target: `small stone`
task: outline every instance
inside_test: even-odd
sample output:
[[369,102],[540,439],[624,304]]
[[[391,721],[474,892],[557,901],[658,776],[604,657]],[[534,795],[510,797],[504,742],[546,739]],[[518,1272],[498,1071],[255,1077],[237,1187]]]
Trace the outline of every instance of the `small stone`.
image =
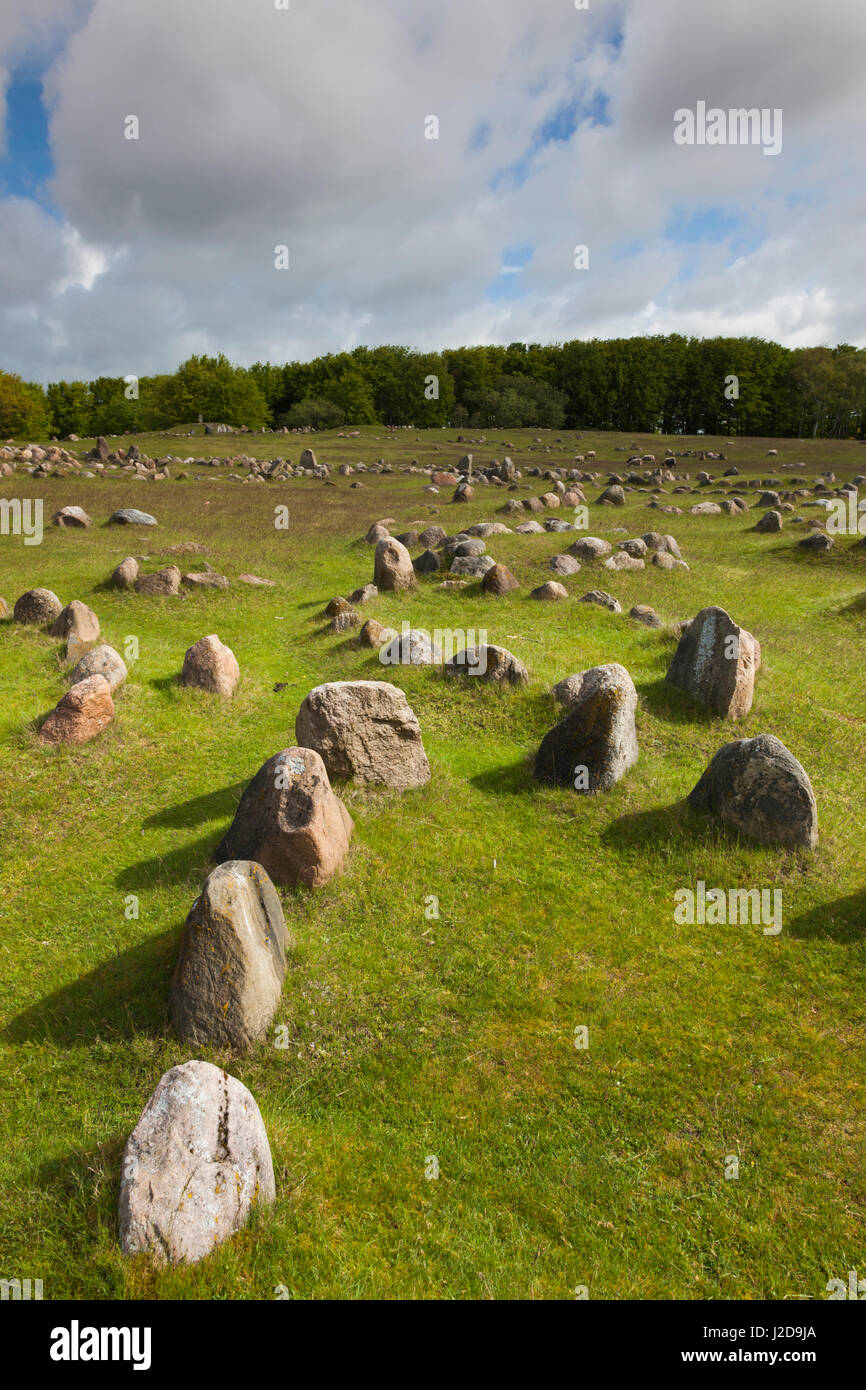
[[158,523],[152,515],[135,508],[123,508],[113,513],[109,519],[109,525],[119,525],[156,526]]
[[622,609],[618,600],[605,591],[599,590],[592,590],[583,595],[578,602],[595,604],[602,606],[615,613],[621,613]]
[[529,597],[532,599],[542,601],[557,601],[568,598],[568,591],[562,584],[556,581],[548,581],[530,592]]
[[26,592],[19,597],[14,606],[13,617],[16,622],[29,625],[46,626],[59,616],[63,607],[60,600],[52,591],[42,588],[37,588]]
[[505,564],[498,563],[488,569],[482,580],[482,588],[485,593],[497,596],[519,589],[519,582]]
[[81,656],[71,674],[71,683],[76,684],[94,675],[102,675],[106,680],[112,693],[127,679],[128,673],[125,663],[116,651],[110,645],[102,645],[92,649]]
[[114,707],[109,683],[103,675],[95,674],[76,683],[61,699],[42,725],[38,736],[40,742],[47,744],[68,744],[79,745],[89,741],[103,731],[114,718]]
[[181,574],[177,566],[171,565],[153,574],[139,575],[134,586],[137,593],[149,596],[169,596],[178,594],[180,588]]

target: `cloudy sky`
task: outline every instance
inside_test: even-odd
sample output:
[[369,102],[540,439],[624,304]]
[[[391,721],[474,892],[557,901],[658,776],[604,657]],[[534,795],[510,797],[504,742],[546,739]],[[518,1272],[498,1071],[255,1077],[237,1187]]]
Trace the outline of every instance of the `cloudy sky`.
[[[40,381],[170,370],[189,353],[223,351],[237,362],[282,361],[386,341],[420,348],[664,332],[756,334],[792,345],[866,341],[866,101],[866,2],[858,0],[590,0],[582,10],[571,0],[287,0],[148,0],[28,0],[0,11],[0,367]],[[782,111],[782,153],[768,157],[759,144],[679,145],[673,140],[677,110],[756,107]],[[275,268],[275,247],[289,248],[289,269]],[[589,269],[574,268],[577,245],[588,247]]]

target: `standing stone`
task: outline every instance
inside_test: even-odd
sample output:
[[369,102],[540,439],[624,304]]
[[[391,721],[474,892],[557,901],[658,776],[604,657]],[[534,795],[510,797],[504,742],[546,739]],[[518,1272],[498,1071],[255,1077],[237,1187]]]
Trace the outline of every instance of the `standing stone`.
[[482,580],[482,588],[485,593],[500,596],[508,592],[516,591],[519,587],[519,582],[507,566],[499,562],[487,571]]
[[358,640],[360,645],[364,647],[376,649],[381,647],[397,636],[396,629],[384,626],[376,620],[371,618],[365,622],[360,631]]
[[112,694],[127,678],[128,673],[125,663],[116,651],[110,645],[101,645],[83,655],[74,668],[71,674],[71,682],[75,684],[97,674],[102,675],[107,681]]
[[638,759],[638,747],[635,723],[637,693],[629,673],[618,663],[610,663],[569,678],[568,712],[563,720],[547,733],[540,747],[535,764],[535,776],[538,780],[568,786],[584,793],[609,790]]
[[781,512],[775,509],[767,512],[762,516],[755,526],[755,531],[763,533],[777,533],[782,531],[783,527],[783,518]]
[[293,943],[289,935],[279,898],[265,869],[258,863],[246,860],[230,860],[212,871],[186,919],[179,957],[171,985],[169,1008],[171,1022],[179,1038],[186,1043],[245,1051],[266,1032],[279,1004],[287,963],[286,952]]
[[52,591],[42,588],[36,588],[22,594],[16,602],[13,611],[14,621],[24,624],[44,626],[54,621],[62,611],[61,601]]
[[124,1254],[150,1253],[157,1265],[195,1263],[246,1224],[253,1206],[273,1202],[275,1195],[273,1164],[262,1117],[253,1096],[241,1082],[210,1063],[193,1060],[171,1069],[160,1079],[124,1149],[119,1204],[119,1236]]
[[430,767],[423,745],[420,727],[403,691],[390,683],[379,681],[328,682],[315,688],[304,699],[296,720],[296,737],[300,745],[319,751],[331,778],[343,780],[354,779],[362,784],[388,786],[401,790],[426,784],[430,778]]
[[760,646],[751,634],[734,623],[725,610],[718,607],[710,607],[700,611],[683,633],[667,674],[666,679],[723,718],[735,720],[745,717],[752,707],[755,673],[760,661]]
[[299,462],[299,466],[303,468],[317,468],[317,462],[315,454],[312,448],[306,447],[301,452]]
[[235,859],[252,859],[262,866],[274,882],[288,886],[321,887],[343,868],[354,824],[342,801],[333,792],[322,758],[308,746],[287,748],[269,759],[260,769],[242,795],[233,823],[214,855],[217,862]]
[[48,744],[83,744],[101,733],[114,718],[114,707],[109,683],[103,675],[95,674],[76,683],[61,699],[42,725],[38,736],[40,742]]
[[432,549],[427,549],[413,561],[413,568],[417,574],[427,574],[437,572],[440,568],[440,561],[438,555]]
[[232,697],[240,676],[238,663],[231,649],[222,643],[215,633],[202,638],[186,651],[180,681],[183,686],[194,687],[226,697]]
[[623,488],[618,484],[613,484],[605,489],[600,495],[598,499],[598,503],[608,505],[621,506],[625,505],[625,494]]
[[127,557],[117,566],[112,575],[111,582],[115,587],[126,590],[133,589],[139,576],[139,563],[134,557]]
[[75,636],[81,643],[98,641],[100,634],[100,624],[96,615],[86,604],[74,599],[59,614],[50,628],[50,636],[65,638]]
[[412,588],[416,583],[416,577],[409,552],[401,543],[392,538],[379,540],[376,546],[374,566],[374,582],[380,591],[389,592]]
[[814,849],[818,840],[816,801],[809,777],[801,765],[780,740],[773,735],[763,734],[754,738],[727,743],[718,751],[687,799],[693,809],[713,814],[745,835],[767,845]]

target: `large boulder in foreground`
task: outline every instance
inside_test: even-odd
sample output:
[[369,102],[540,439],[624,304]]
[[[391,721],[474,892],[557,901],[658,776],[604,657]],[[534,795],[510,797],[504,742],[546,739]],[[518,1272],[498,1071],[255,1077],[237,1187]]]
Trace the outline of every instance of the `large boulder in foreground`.
[[47,744],[57,744],[61,743],[79,745],[89,741],[103,731],[114,719],[114,706],[109,683],[103,674],[94,674],[74,684],[44,721],[39,731],[39,742]]
[[402,543],[393,538],[379,540],[376,546],[374,565],[374,583],[381,592],[390,592],[410,588],[416,585],[416,575],[409,552]]
[[331,778],[342,780],[354,779],[360,783],[387,786],[401,790],[423,785],[430,779],[430,767],[423,745],[420,727],[403,691],[389,682],[377,681],[329,682],[314,688],[303,701],[296,720],[296,737],[299,745],[318,750]]
[[779,739],[772,735],[763,734],[751,739],[734,741],[724,745],[716,754],[687,799],[692,809],[713,814],[748,837],[767,845],[812,849],[817,845],[818,837],[816,801],[810,780],[803,767]]
[[245,1051],[266,1032],[279,1004],[291,941],[278,895],[265,869],[257,862],[230,860],[212,871],[188,914],[170,992],[169,1009],[171,1022],[179,1038],[186,1043]]
[[63,606],[56,594],[46,588],[37,588],[24,592],[14,604],[13,617],[15,622],[32,625],[43,626],[53,622],[61,613]]
[[752,704],[755,672],[760,664],[760,647],[753,635],[738,626],[722,608],[708,607],[697,614],[684,631],[665,679],[683,690],[720,717],[735,720],[742,718],[749,713]]
[[261,865],[275,882],[286,886],[321,887],[343,868],[354,826],[351,817],[340,799],[333,793],[322,757],[308,746],[286,748],[268,760],[243,792],[233,823],[214,855],[218,863],[230,860],[252,860]]
[[[585,793],[609,790],[638,759],[638,747],[635,723],[637,693],[629,673],[617,662],[590,669],[568,679],[568,714],[544,737],[536,759],[535,776],[538,780],[571,787]],[[566,702],[562,688],[565,682],[556,687],[558,698]]]
[[240,676],[238,663],[232,650],[220,641],[218,635],[212,634],[202,638],[186,651],[180,678],[180,685],[201,689],[227,698],[232,696]]
[[171,1069],[159,1081],[125,1147],[122,1161],[119,1206],[119,1236],[124,1254],[149,1253],[157,1265],[195,1263],[244,1226],[254,1205],[273,1202],[275,1195],[274,1171],[266,1131],[255,1099],[241,1082],[210,1063],[193,1060]]

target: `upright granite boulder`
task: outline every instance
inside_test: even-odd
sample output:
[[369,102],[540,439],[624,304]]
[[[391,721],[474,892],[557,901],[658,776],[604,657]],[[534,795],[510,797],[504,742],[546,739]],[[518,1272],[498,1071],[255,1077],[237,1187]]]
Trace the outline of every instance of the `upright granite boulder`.
[[170,992],[169,1011],[172,1024],[179,1038],[189,1044],[245,1051],[266,1032],[277,1009],[287,966],[287,952],[292,944],[281,905],[269,875],[259,863],[246,860],[228,860],[210,873],[187,918]]
[[420,727],[403,691],[389,682],[377,681],[328,682],[315,688],[304,698],[296,720],[296,738],[303,747],[317,749],[330,776],[337,780],[354,779],[362,784],[383,785],[402,790],[423,785],[430,779],[430,767],[423,745]]
[[760,646],[752,634],[738,626],[722,608],[710,607],[700,611],[684,631],[665,678],[724,719],[738,720],[748,714],[752,706],[755,673],[760,664]]
[[562,681],[557,688],[557,697],[569,706],[565,718],[545,735],[536,758],[535,776],[539,781],[574,787],[578,792],[591,793],[610,789],[639,758],[635,721],[637,693],[629,673],[618,662],[589,669],[568,679],[568,698],[563,700]]
[[97,642],[100,636],[100,625],[96,613],[80,600],[74,600],[60,612],[49,630],[51,636],[69,639],[72,635],[82,643]]
[[233,823],[214,855],[217,862],[254,859],[280,885],[319,888],[343,868],[354,826],[348,811],[332,789],[323,760],[317,752],[307,745],[288,748],[274,755],[260,769],[243,793]]
[[272,1202],[276,1197],[273,1164],[263,1120],[253,1096],[242,1083],[211,1063],[193,1060],[173,1068],[162,1077],[127,1142],[122,1159],[118,1218],[121,1248],[125,1254],[149,1253],[157,1265],[195,1263],[245,1225],[254,1206]]
[[393,538],[379,540],[376,546],[374,565],[374,583],[382,593],[412,588],[416,583],[416,575],[409,552],[402,543]]
[[232,650],[220,641],[218,635],[211,634],[202,638],[186,651],[180,678],[180,685],[201,689],[227,698],[232,697],[240,676],[238,663]]
[[716,815],[724,822],[750,838],[767,845],[812,849],[817,845],[818,835],[816,801],[810,780],[803,767],[778,738],[767,733],[754,738],[727,743],[715,754],[708,767],[688,797],[688,803],[695,810]]

